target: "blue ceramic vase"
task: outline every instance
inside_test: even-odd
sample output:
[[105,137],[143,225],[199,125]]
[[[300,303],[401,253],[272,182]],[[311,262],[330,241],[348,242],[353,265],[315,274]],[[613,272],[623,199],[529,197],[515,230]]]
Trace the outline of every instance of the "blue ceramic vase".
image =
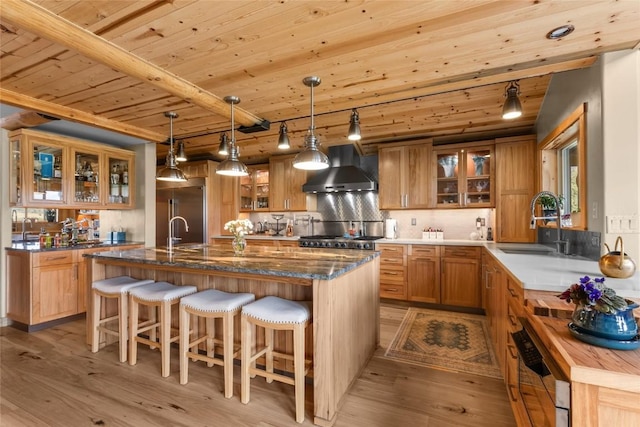
[[633,314],[633,309],[637,308],[638,304],[628,301],[628,306],[626,310],[619,311],[615,314],[607,314],[578,305],[572,315],[572,320],[574,325],[580,328],[580,331],[594,336],[611,340],[633,340],[638,334],[638,325]]

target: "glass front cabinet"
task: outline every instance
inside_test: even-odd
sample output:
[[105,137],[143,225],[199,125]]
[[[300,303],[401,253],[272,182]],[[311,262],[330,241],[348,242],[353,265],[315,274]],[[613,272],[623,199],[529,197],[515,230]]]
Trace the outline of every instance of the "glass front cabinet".
[[455,208],[462,207],[469,208],[494,206],[494,161],[494,144],[488,144],[478,145],[474,143],[466,146],[461,145],[449,148],[443,147],[434,148],[435,169],[437,172],[435,185],[436,201],[436,206],[440,208]]
[[244,212],[263,211],[269,211],[269,164],[257,166],[249,167],[249,175],[240,178],[240,189],[241,199],[240,211]]
[[[10,133],[9,137],[11,154],[10,187],[10,204],[14,206],[54,208],[58,207],[86,209],[115,208],[133,208],[132,193],[128,188],[124,189],[123,181],[132,182],[133,177],[127,172],[133,167],[136,155],[132,152],[72,138],[26,129],[20,129]],[[117,190],[110,183],[113,178],[109,172],[117,165],[119,170],[118,186]],[[109,196],[117,193],[117,198]]]

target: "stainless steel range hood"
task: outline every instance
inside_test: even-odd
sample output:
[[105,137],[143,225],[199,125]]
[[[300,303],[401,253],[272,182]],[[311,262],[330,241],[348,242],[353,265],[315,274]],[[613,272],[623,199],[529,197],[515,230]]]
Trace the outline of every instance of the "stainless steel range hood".
[[331,163],[331,167],[312,176],[308,180],[302,187],[303,191],[309,193],[340,192],[353,191],[376,191],[378,187],[378,183],[360,167],[360,157],[352,144],[329,147],[328,154]]

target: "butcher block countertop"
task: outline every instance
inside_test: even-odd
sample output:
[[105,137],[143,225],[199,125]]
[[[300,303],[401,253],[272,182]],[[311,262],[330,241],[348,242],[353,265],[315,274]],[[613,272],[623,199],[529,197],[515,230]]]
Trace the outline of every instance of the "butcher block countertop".
[[331,280],[368,262],[379,256],[377,251],[344,250],[334,249],[328,250],[293,247],[275,248],[263,246],[248,245],[243,256],[235,256],[229,245],[191,245],[175,245],[173,253],[169,254],[165,248],[148,248],[123,251],[112,251],[90,254],[85,256],[101,259],[124,260],[130,263],[148,264],[189,268],[203,270],[214,270],[228,272],[308,279]]

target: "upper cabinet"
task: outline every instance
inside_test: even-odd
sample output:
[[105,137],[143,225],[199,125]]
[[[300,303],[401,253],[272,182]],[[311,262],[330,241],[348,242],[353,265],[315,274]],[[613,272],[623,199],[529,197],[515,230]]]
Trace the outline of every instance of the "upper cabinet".
[[494,159],[493,155],[494,149],[493,141],[483,143],[459,144],[452,146],[442,146],[434,148],[433,162],[435,181],[434,190],[436,194],[436,207],[443,208],[469,208],[490,207],[494,206]]
[[293,161],[296,156],[279,156],[270,158],[269,171],[270,193],[270,203],[269,210],[277,212],[288,211],[298,211],[315,210],[315,195],[308,195],[302,191],[302,185],[306,183],[308,175],[306,171],[300,170],[293,167]]
[[431,160],[432,146],[430,142],[413,145],[386,147],[379,150],[379,201],[380,209],[421,209],[433,207],[433,203],[430,196],[431,178]]
[[109,208],[133,208],[133,178],[132,170],[135,163],[135,154],[130,151],[109,147],[72,138],[26,129],[19,129],[9,134],[11,155],[10,186],[10,204],[14,206],[56,208],[62,206],[66,208],[92,209]]
[[269,175],[269,165],[261,165],[257,166],[252,166],[248,167],[249,175],[240,178],[240,212],[250,212],[269,211],[270,206],[269,199],[269,186],[270,182]]

